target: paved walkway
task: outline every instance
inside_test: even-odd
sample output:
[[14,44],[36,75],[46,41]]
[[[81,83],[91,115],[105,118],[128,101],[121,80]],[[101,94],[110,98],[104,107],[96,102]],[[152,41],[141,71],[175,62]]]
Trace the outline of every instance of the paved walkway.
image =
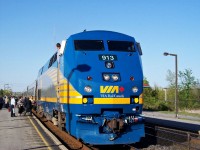
[[57,150],[59,149],[59,145],[55,144],[52,139],[48,136],[38,124],[34,117],[30,116],[17,116],[18,114],[15,115],[18,117],[11,117],[10,111],[9,113],[7,109],[4,109],[0,110],[0,150]]
[[167,113],[154,111],[143,111],[143,115],[149,117],[158,118],[168,120],[172,120],[180,122],[192,123],[193,124],[199,124],[200,126],[200,119],[199,117],[195,117],[183,115],[178,115],[178,118],[175,117],[175,114],[171,113]]

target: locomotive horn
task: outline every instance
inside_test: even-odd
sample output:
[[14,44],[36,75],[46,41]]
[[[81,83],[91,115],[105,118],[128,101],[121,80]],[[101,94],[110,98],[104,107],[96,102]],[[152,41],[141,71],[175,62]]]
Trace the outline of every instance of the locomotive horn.
[[57,43],[56,46],[58,50],[61,48],[61,44],[59,43]]

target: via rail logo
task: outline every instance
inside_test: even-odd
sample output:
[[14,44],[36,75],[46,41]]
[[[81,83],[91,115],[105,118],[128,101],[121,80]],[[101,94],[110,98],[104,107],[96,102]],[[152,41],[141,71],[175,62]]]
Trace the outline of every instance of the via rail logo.
[[124,97],[124,95],[122,94],[125,90],[124,87],[120,86],[100,86],[100,91],[101,97],[103,97],[107,98],[107,97],[111,98],[118,97]]

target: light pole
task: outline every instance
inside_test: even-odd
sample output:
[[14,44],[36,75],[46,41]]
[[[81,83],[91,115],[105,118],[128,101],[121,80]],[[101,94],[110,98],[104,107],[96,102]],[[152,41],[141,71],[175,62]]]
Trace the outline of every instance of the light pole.
[[176,57],[175,58],[175,114],[176,112],[175,117],[178,118],[178,71],[177,58],[177,54],[172,54],[165,52],[164,51],[164,56],[169,56],[167,55],[172,56]]

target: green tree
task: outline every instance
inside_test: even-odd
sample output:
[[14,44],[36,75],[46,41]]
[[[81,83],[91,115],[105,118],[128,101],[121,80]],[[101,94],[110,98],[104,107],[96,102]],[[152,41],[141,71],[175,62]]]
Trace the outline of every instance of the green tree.
[[146,77],[144,77],[143,82],[143,84],[148,84],[149,86],[149,82]]
[[166,80],[167,80],[169,84],[168,83],[167,94],[168,101],[171,101],[169,102],[174,103],[175,95],[175,73],[170,70],[167,71]]
[[2,88],[0,91],[0,97],[3,97],[4,95],[4,90]]
[[5,90],[1,89],[0,92],[0,96],[2,96],[2,97],[6,95],[8,96],[12,95],[12,92],[8,90]]
[[[151,110],[167,110],[171,109],[169,108],[164,100],[164,93],[162,89],[155,85],[152,89],[152,87],[144,88],[143,92],[144,104],[144,109]],[[148,78],[144,78],[144,84],[149,84],[148,80],[146,79]]]
[[194,78],[196,77],[192,76],[192,70],[190,69],[185,69],[185,71],[179,71],[180,86],[180,90],[184,90],[185,92],[184,91],[185,95],[185,97],[188,101],[190,99],[191,95],[190,96],[191,90],[192,88],[196,88],[198,84],[199,81]]
[[194,79],[196,78],[192,75],[192,70],[190,69],[186,69],[183,71],[179,71],[179,76],[180,84],[179,86],[180,94],[179,98],[182,103],[183,107],[189,109],[187,108],[192,109],[195,104],[197,99],[195,100],[193,99],[197,96],[195,96],[195,92],[194,92],[197,88],[198,90],[199,83],[198,79]]
[[[197,107],[195,106],[199,107],[200,104],[197,103],[200,103],[196,100],[200,98],[199,94],[200,84],[198,79],[195,78],[192,74],[192,70],[190,69],[186,69],[183,71],[179,71],[178,77],[179,82],[178,83],[178,89],[179,108],[185,109],[192,108]],[[175,86],[175,73],[169,70],[168,70],[166,78],[167,81],[169,82],[168,93],[167,97],[172,101],[174,100],[175,94],[174,96]]]
[[166,79],[169,83],[169,87],[173,88],[172,87],[174,88],[175,86],[175,73],[170,70],[168,70],[167,73]]

